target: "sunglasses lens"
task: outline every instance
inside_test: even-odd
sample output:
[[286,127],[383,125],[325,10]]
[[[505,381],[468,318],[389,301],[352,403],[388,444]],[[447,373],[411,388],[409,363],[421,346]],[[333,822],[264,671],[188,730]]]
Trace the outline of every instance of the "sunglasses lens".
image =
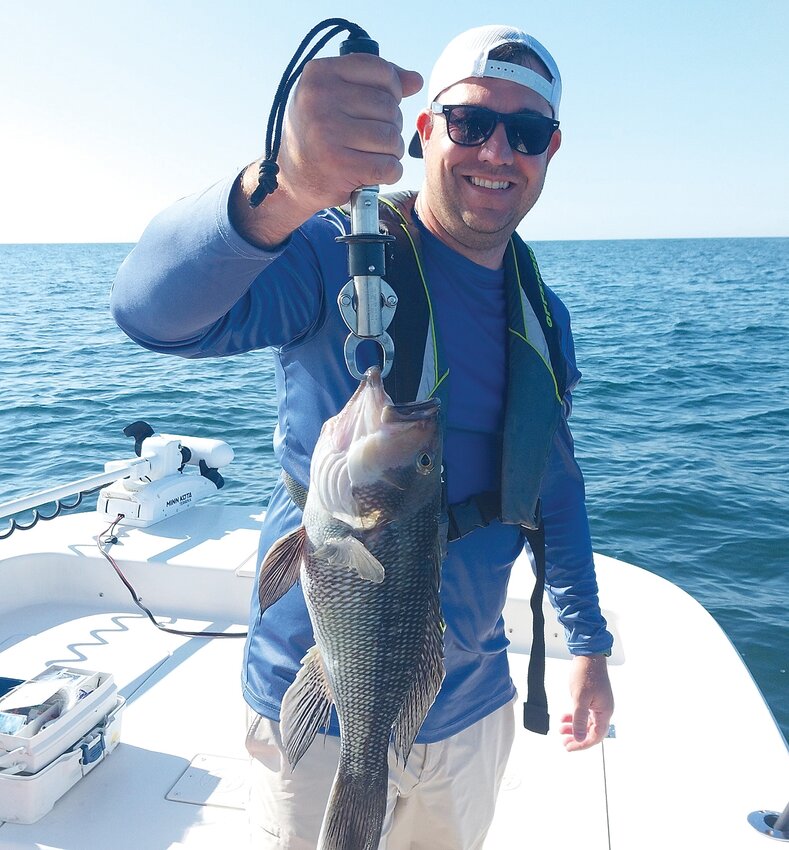
[[496,114],[484,108],[468,106],[458,106],[452,108],[447,116],[447,123],[449,138],[456,144],[467,146],[473,146],[480,145],[489,138],[495,128]]
[[521,115],[511,119],[507,128],[509,143],[513,149],[525,154],[536,155],[543,153],[547,148],[555,130],[555,123],[547,117],[535,115]]
[[461,105],[444,108],[447,124],[449,138],[456,144],[464,146],[479,146],[492,136],[499,119],[505,124],[508,141],[512,149],[527,155],[538,155],[543,153],[547,148],[558,123],[546,116],[530,113],[517,113],[501,115],[484,107]]

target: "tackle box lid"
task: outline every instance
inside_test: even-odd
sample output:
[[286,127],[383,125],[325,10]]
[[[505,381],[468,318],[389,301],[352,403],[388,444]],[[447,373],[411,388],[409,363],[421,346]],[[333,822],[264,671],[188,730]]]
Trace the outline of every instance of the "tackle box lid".
[[112,711],[116,704],[118,695],[113,676],[108,673],[67,666],[52,665],[31,679],[19,680],[0,696],[0,775],[10,773],[35,774],[68,750]]

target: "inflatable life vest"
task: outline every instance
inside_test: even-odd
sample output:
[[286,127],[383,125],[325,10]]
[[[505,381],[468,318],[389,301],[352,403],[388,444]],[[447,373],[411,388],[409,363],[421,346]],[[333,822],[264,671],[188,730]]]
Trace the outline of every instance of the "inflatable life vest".
[[[507,353],[508,375],[499,491],[477,494],[464,502],[447,506],[446,535],[449,542],[495,520],[522,526],[535,558],[536,580],[532,596],[533,640],[528,676],[528,698],[524,706],[524,725],[532,731],[547,734],[549,721],[544,684],[545,645],[542,600],[545,578],[545,538],[539,510],[539,493],[554,435],[561,418],[567,371],[556,324],[550,312],[543,283],[534,254],[518,235],[514,233],[505,252],[504,263],[507,312]],[[398,306],[388,330],[394,341],[396,356],[384,386],[397,404],[436,396],[445,402],[451,383],[450,371],[445,367],[421,257],[421,238],[412,216],[416,193],[404,192],[379,197],[379,216],[382,228],[395,238],[387,266],[386,280],[398,296]],[[340,211],[349,216],[347,206]]]
[[[506,251],[504,260],[507,307],[508,377],[499,492],[480,494],[462,504],[450,506],[449,540],[458,538],[495,518],[533,530],[539,526],[539,490],[555,432],[561,417],[567,370],[555,322],[552,318],[534,253],[515,233]],[[384,384],[389,395],[398,403],[424,399],[433,396],[445,399],[451,390],[451,376],[443,361],[440,341],[434,320],[429,288],[421,262],[420,234],[411,217],[416,193],[399,193],[378,198],[381,224],[395,237],[392,261],[388,263],[386,279],[398,296],[398,307],[388,331],[394,340],[397,355]]]

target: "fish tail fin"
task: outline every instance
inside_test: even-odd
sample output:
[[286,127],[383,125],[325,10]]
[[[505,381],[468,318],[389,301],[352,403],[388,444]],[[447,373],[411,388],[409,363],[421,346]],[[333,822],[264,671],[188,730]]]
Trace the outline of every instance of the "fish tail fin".
[[352,775],[341,763],[334,781],[318,844],[319,850],[374,850],[378,848],[386,812],[388,787],[388,764],[384,761],[383,770],[371,777],[369,773],[362,776]]

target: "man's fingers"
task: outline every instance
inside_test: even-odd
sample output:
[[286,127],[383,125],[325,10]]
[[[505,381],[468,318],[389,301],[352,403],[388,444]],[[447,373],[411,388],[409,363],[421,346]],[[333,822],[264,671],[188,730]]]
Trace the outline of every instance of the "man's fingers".
[[423,86],[423,78],[418,72],[404,68],[378,57],[371,57],[367,55],[359,54],[355,65],[351,67],[350,78],[367,85],[386,89],[392,93],[399,102],[402,98],[411,96],[417,93]]
[[586,722],[583,728],[583,736],[579,738],[578,731],[580,725],[579,719],[572,715],[568,714],[561,717],[562,725],[559,730],[564,739],[565,748],[569,751],[576,751],[590,748],[603,740],[608,733],[610,715],[608,715],[591,710],[587,712]]
[[590,723],[590,713],[587,705],[578,705],[574,711],[572,721],[572,730],[573,736],[576,741],[581,742],[585,740],[587,736],[588,727]]
[[424,82],[423,78],[418,72],[404,69],[394,64],[394,67],[399,77],[402,91],[402,97],[409,97],[419,92],[423,86]]
[[343,57],[329,57],[313,61],[305,67],[305,73],[325,73],[324,69],[335,71],[345,82],[364,85],[389,91],[398,101],[416,93],[422,88],[423,79],[418,72],[400,67],[380,57],[367,54],[351,54]]
[[397,156],[354,151],[348,149],[338,157],[338,167],[348,181],[342,188],[349,194],[356,188],[362,185],[392,184],[401,179],[403,170],[402,164]]
[[374,154],[386,154],[400,158],[404,155],[405,149],[402,134],[397,124],[384,121],[358,119],[339,130],[336,138],[331,141],[339,148],[343,150]]

